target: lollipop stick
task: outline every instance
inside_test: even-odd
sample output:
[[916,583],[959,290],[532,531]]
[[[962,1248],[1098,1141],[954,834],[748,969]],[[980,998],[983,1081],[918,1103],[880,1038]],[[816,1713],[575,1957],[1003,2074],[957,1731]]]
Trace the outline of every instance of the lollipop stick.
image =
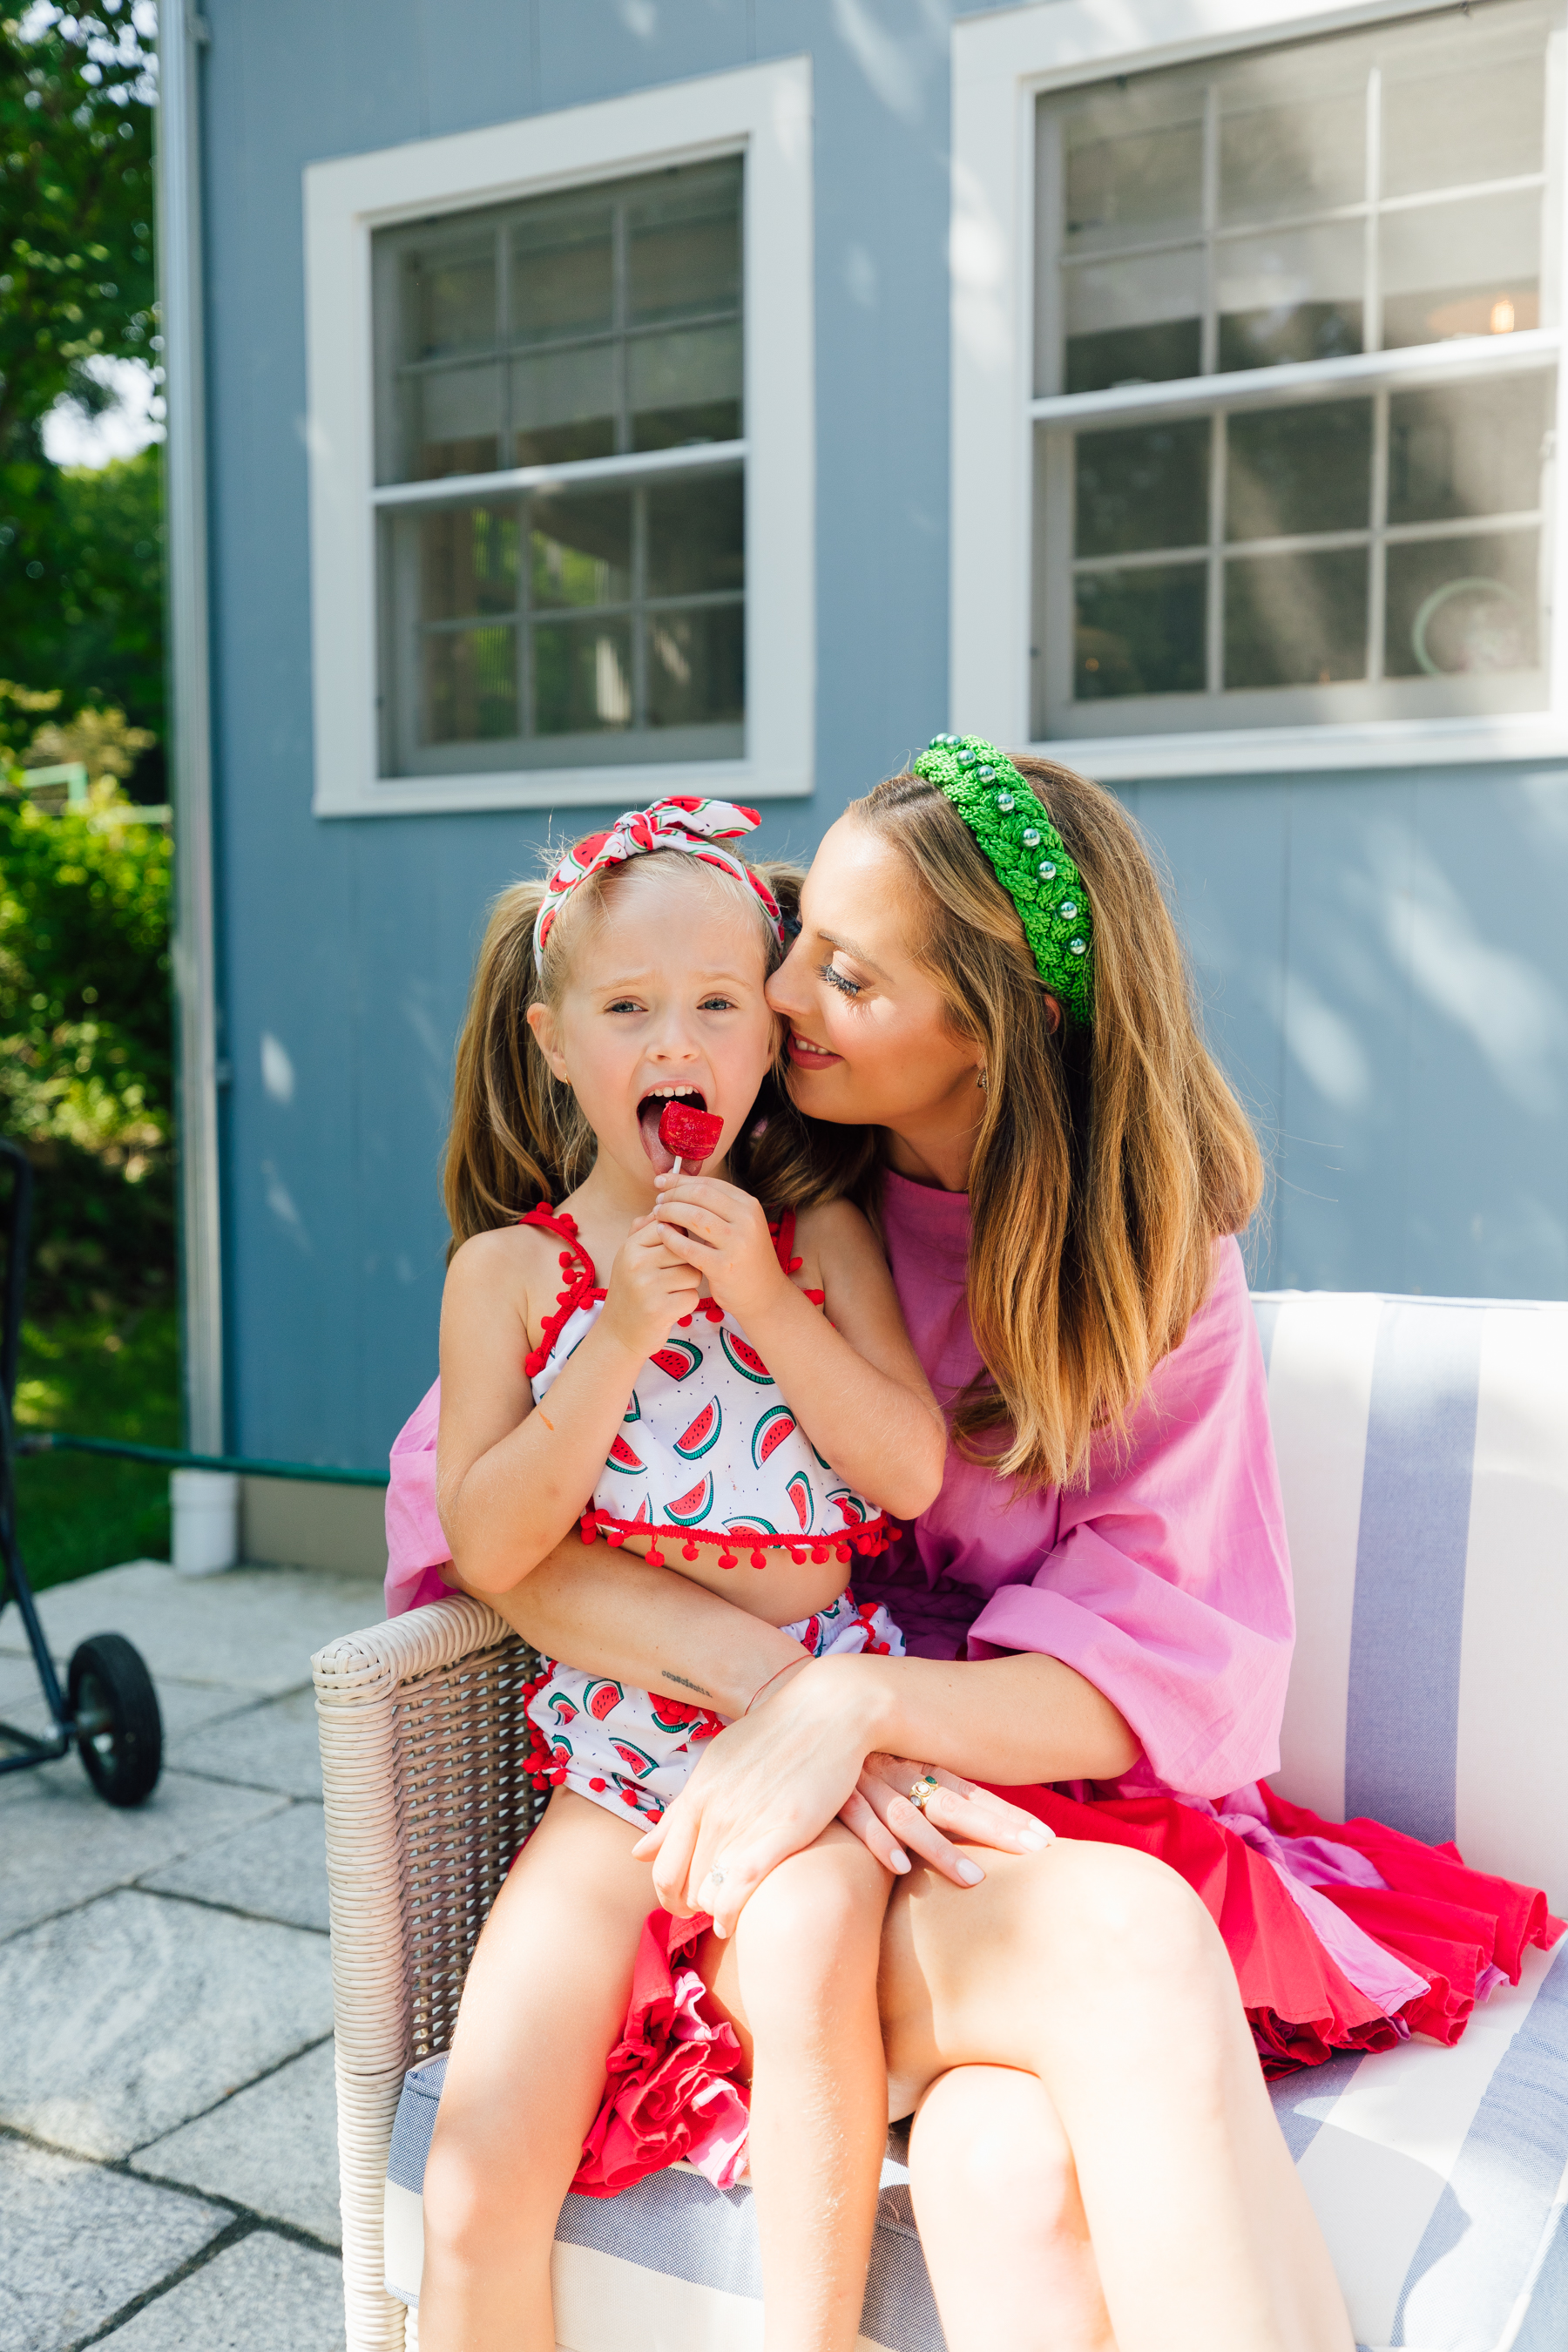
[[679,1177],[682,1170],[682,1156],[677,1156],[675,1160],[672,1172],[675,1177]]

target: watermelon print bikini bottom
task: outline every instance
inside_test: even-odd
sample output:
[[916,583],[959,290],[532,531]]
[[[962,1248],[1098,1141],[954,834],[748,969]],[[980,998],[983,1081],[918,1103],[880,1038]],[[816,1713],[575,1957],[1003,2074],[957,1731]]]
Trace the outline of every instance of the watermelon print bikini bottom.
[[[528,1769],[551,1784],[564,1785],[618,1815],[657,1820],[683,1787],[705,1742],[724,1727],[724,1719],[710,1711],[553,1664],[528,1696],[527,1714],[535,1737]],[[858,1605],[847,1588],[826,1610],[784,1629],[816,1657],[861,1653],[904,1656],[903,1636],[881,1603]]]

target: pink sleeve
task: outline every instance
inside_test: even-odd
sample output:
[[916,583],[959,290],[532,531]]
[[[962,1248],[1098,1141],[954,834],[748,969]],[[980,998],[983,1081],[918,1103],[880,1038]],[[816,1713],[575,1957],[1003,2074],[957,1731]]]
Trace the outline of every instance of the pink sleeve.
[[1147,1765],[1133,1776],[1192,1795],[1217,1797],[1275,1769],[1294,1628],[1285,1528],[1268,1415],[1264,1369],[1237,1244],[1216,1244],[1214,1287],[1182,1343],[1159,1367],[1130,1424],[1131,1447],[1096,1461],[1089,1489],[1061,1493],[1058,1541],[1038,1565],[993,1594],[970,1630],[971,1657],[1028,1650],[1055,1656],[1079,1671],[1117,1706],[1142,1743]]
[[448,1595],[449,1589],[438,1571],[450,1559],[450,1550],[440,1524],[436,1499],[437,1438],[441,1394],[438,1379],[403,1427],[392,1446],[385,1517],[388,1560],[384,1589],[386,1615],[392,1617]]

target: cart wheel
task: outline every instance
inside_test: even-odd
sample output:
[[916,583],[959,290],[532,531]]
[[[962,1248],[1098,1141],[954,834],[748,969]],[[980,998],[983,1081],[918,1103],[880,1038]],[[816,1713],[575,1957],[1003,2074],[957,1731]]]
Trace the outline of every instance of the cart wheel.
[[110,1804],[122,1808],[138,1806],[152,1793],[161,1771],[163,1735],[161,1714],[153,1684],[140,1653],[123,1636],[109,1632],[81,1642],[71,1658],[68,1672],[68,1700],[81,1760],[97,1793]]

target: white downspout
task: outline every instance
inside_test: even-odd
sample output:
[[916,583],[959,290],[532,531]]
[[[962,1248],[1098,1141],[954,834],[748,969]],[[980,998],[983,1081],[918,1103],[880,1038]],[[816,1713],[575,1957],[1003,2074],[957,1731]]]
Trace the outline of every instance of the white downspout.
[[216,1092],[217,1061],[211,718],[209,663],[199,49],[209,35],[194,0],[159,0],[158,177],[161,320],[166,406],[165,509],[175,887],[174,963],[178,1026],[177,1100],[184,1355],[187,1444],[196,1452],[221,1453],[225,1444],[222,1265]]

